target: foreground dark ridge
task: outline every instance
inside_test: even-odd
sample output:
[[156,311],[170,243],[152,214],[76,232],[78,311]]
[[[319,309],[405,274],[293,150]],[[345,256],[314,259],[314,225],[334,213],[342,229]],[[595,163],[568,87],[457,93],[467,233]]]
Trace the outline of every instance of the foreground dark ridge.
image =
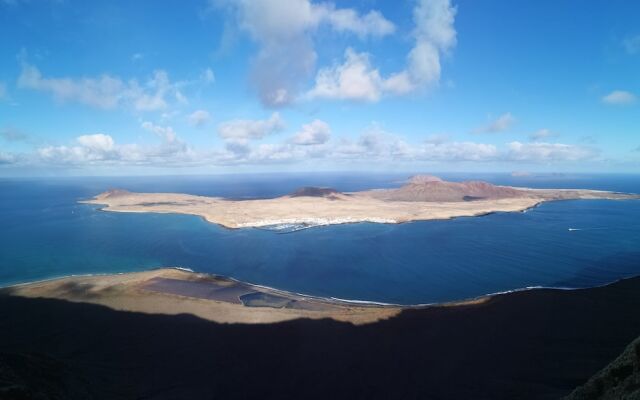
[[585,385],[581,386],[572,392],[565,400],[589,400],[598,399],[603,400],[636,399],[640,399],[640,337],[627,347],[623,353],[610,364],[589,380]]
[[535,290],[498,296],[482,304],[407,310],[387,320],[360,326],[329,320],[298,320],[262,325],[219,324],[187,315],[167,316],[115,311],[102,306],[56,300],[0,296],[0,385],[4,398],[47,399],[121,399],[142,398],[165,399],[293,398],[526,399],[556,399],[568,394],[616,357],[640,332],[640,277],[604,287],[573,291]]

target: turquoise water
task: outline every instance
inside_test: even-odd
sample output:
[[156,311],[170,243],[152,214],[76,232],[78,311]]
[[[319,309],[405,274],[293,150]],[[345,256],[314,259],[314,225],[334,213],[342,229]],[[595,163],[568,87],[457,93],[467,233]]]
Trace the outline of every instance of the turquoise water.
[[[640,274],[640,201],[568,201],[547,203],[524,213],[498,213],[482,217],[388,225],[366,223],[313,228],[288,234],[256,229],[229,230],[206,222],[198,217],[181,215],[109,213],[77,202],[114,186],[141,191],[170,191],[241,198],[278,196],[304,185],[324,185],[346,190],[398,186],[403,176],[266,175],[260,176],[155,178],[73,178],[49,180],[0,179],[0,285],[78,274],[136,271],[169,265],[228,276],[244,281],[312,295],[405,304],[440,302],[532,286],[583,287],[599,285],[624,277]],[[623,176],[520,178],[498,176],[475,176],[498,183],[542,187],[578,187],[640,192],[640,176]]]

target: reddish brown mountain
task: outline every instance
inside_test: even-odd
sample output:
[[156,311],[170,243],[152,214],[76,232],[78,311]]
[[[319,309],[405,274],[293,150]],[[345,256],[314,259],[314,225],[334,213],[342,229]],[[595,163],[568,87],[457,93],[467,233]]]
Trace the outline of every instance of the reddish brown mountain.
[[114,198],[124,196],[131,194],[132,193],[128,191],[123,189],[111,189],[107,191],[96,196],[97,199],[101,199]]
[[427,175],[419,175],[411,178],[408,183],[398,189],[378,190],[369,192],[370,196],[380,199],[390,201],[415,201],[438,202],[471,201],[476,200],[510,198],[527,196],[521,191],[511,187],[493,185],[487,182],[481,181],[450,182],[444,181],[438,177]]

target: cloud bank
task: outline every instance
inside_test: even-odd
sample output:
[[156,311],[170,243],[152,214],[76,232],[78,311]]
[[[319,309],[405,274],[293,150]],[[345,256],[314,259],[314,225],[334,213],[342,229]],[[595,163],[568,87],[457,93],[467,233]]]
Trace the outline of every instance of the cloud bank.
[[303,125],[301,130],[295,134],[291,141],[295,144],[307,146],[308,145],[313,145],[324,144],[330,139],[331,133],[330,126],[326,122],[319,120],[315,120],[310,123]]
[[231,9],[241,29],[249,35],[259,46],[259,50],[253,61],[252,80],[263,103],[268,106],[275,107],[286,105],[295,100],[308,77],[313,73],[317,57],[312,38],[320,26],[324,25],[337,32],[353,34],[360,38],[385,36],[395,31],[395,26],[375,9],[363,15],[350,8],[337,8],[331,3],[315,3],[309,0],[230,0],[225,2],[226,6]]
[[450,141],[446,138],[411,143],[374,125],[354,137],[332,138],[330,126],[324,121],[314,120],[307,124],[303,124],[297,132],[280,142],[266,143],[261,140],[282,129],[283,122],[276,112],[270,118],[263,120],[234,120],[222,124],[219,133],[223,140],[222,146],[206,148],[195,148],[182,140],[171,127],[159,125],[146,121],[140,127],[159,138],[159,144],[145,145],[132,143],[120,144],[109,134],[99,133],[79,136],[69,145],[39,147],[33,154],[17,154],[2,153],[0,162],[4,164],[14,164],[19,161],[28,164],[76,167],[122,165],[160,167],[232,166],[237,165],[300,164],[312,162],[331,165],[360,163],[370,165],[397,165],[403,163],[414,165],[448,162],[488,163],[560,164],[598,159],[599,154],[596,149],[587,146],[539,141],[525,143],[517,141],[506,143],[502,146],[468,141]]
[[225,139],[240,139],[244,140],[255,139],[261,139],[268,135],[282,131],[285,127],[284,120],[280,117],[279,113],[274,113],[268,119],[262,120],[237,119],[221,123],[218,127],[218,134]]
[[35,90],[51,94],[59,102],[75,102],[102,109],[114,109],[118,107],[126,107],[141,112],[165,110],[170,104],[187,102],[186,98],[180,89],[181,84],[171,82],[166,71],[156,70],[148,80],[143,84],[134,79],[125,81],[120,78],[106,74],[95,77],[72,78],[68,77],[54,78],[43,76],[39,69],[26,61],[26,57],[23,53],[20,57],[21,61],[21,71],[17,83],[19,88]]
[[343,99],[372,102],[377,101],[384,95],[400,95],[419,90],[439,82],[441,75],[441,56],[449,52],[457,44],[457,33],[454,27],[456,9],[449,0],[419,0],[413,11],[413,19],[415,26],[413,33],[414,44],[407,57],[405,69],[383,77],[379,70],[371,64],[371,55],[365,52],[358,53],[350,47],[345,51],[344,61],[319,70],[313,88],[306,93],[306,98]]

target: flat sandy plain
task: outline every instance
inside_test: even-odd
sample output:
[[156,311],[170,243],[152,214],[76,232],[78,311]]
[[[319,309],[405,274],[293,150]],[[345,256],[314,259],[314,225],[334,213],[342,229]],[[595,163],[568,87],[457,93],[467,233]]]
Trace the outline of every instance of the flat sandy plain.
[[446,182],[434,177],[416,177],[402,188],[345,193],[336,192],[331,189],[308,188],[309,195],[305,192],[268,199],[239,200],[174,193],[137,193],[116,189],[98,195],[82,203],[104,205],[104,211],[128,212],[180,213],[200,216],[208,221],[229,228],[259,227],[288,224],[302,224],[312,226],[361,222],[392,223],[485,215],[494,212],[511,212],[524,211],[545,201],[579,199],[638,199],[639,195],[583,189],[534,189],[497,186],[482,182],[470,182],[462,183]]

